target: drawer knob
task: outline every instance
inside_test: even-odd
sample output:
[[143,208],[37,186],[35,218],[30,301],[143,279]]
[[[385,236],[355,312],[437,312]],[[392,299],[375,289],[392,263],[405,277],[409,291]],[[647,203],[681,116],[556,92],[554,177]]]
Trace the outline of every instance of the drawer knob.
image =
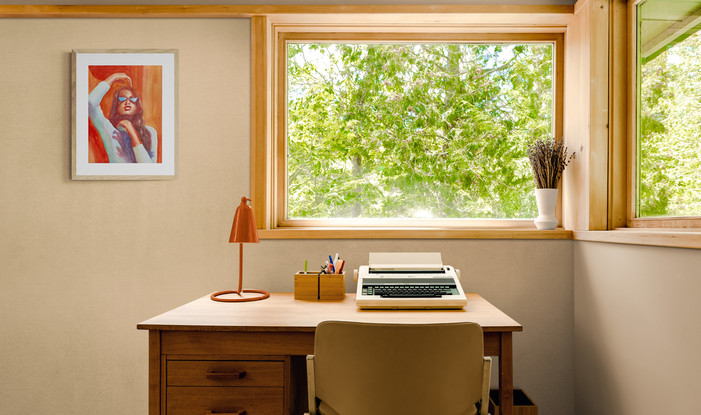
[[245,410],[230,412],[216,412],[208,410],[205,414],[206,415],[246,415],[246,411]]
[[[246,375],[246,370],[241,371],[219,372],[211,371],[206,374],[206,378],[212,380],[243,379]],[[242,415],[246,412],[244,411],[241,415]]]

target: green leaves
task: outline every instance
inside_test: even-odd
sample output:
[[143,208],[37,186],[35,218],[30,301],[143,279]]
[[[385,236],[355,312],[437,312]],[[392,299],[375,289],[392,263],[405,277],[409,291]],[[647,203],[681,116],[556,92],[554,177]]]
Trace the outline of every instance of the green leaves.
[[374,218],[395,218],[431,215],[438,218],[526,218],[535,216],[534,188],[524,146],[534,136],[550,136],[552,132],[552,46],[548,44],[509,45],[433,44],[290,44],[288,54],[288,215],[292,218],[357,217]]
[[701,32],[697,33],[671,47],[641,66],[639,162],[639,215],[643,217],[666,216],[701,216]]

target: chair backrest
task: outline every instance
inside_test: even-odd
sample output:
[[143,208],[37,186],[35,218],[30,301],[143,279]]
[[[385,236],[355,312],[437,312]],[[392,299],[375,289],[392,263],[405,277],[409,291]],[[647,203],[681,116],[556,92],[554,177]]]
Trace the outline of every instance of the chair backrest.
[[317,326],[315,341],[315,354],[313,358],[315,395],[321,402],[319,409],[322,414],[361,415],[422,414],[463,415],[476,413],[475,404],[482,397],[483,369],[483,336],[481,327],[475,323],[407,324],[383,324],[331,321],[326,321]]

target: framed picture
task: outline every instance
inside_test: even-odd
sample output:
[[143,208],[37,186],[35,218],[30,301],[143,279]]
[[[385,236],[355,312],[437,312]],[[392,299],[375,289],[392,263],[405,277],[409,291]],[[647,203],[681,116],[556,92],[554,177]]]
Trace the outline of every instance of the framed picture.
[[176,171],[177,62],[177,50],[73,50],[72,180],[138,180],[171,179],[175,177]]

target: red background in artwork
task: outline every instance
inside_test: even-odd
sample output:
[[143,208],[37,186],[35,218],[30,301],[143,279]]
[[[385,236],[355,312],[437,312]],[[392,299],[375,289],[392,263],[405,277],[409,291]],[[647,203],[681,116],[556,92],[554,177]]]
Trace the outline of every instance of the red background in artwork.
[[[162,66],[118,66],[92,65],[88,67],[89,77],[89,91],[92,91],[95,86],[110,75],[116,73],[125,73],[131,78],[133,87],[137,92],[143,107],[145,124],[154,128],[158,134],[158,140],[157,159],[158,163],[162,162],[162,89]],[[90,121],[88,121],[89,159],[89,163],[109,163],[108,158],[99,134]],[[104,115],[108,117],[116,90],[128,84],[124,81],[116,81],[101,101],[101,105]]]

